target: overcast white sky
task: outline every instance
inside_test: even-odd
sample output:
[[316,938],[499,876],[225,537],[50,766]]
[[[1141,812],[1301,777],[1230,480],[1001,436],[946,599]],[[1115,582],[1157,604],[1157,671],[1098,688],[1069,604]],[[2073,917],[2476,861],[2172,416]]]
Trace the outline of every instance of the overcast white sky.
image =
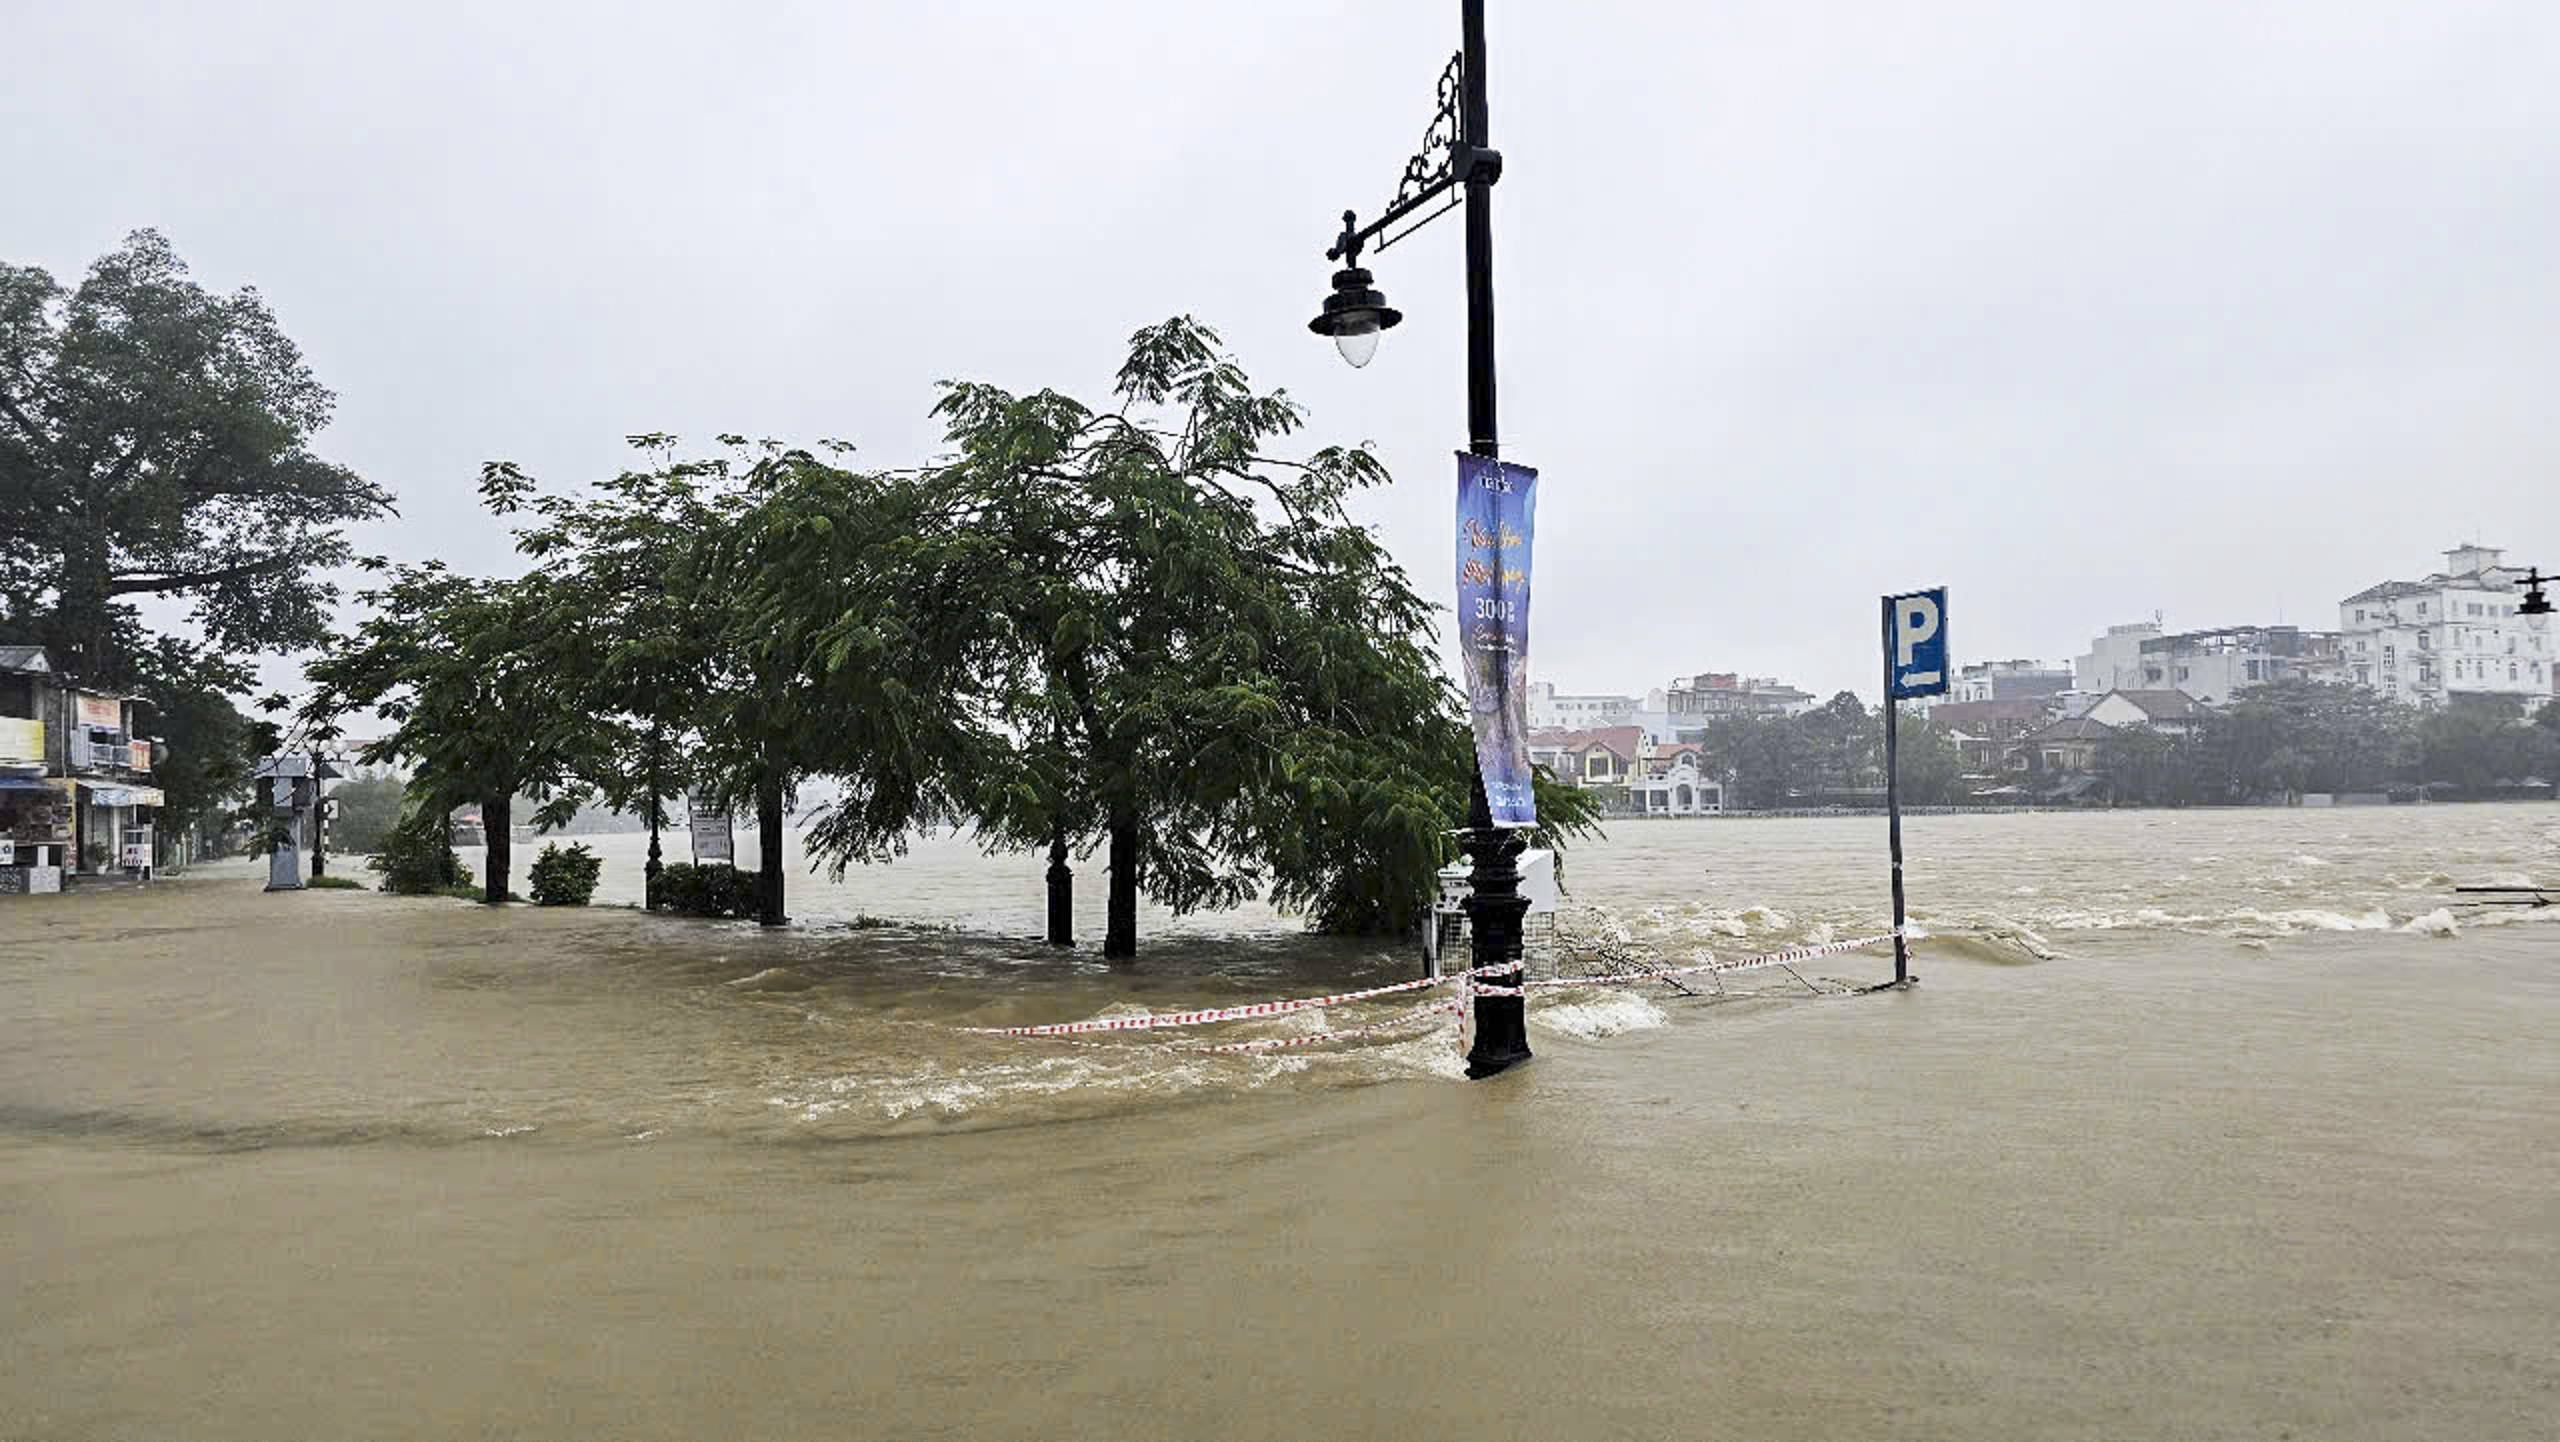
[[[1505,454],[1543,471],[1533,669],[1569,690],[1643,690],[1676,674],[1731,669],[1874,694],[1877,593],[1946,582],[1958,659],[2074,653],[2110,621],[2334,623],[2336,599],[2476,536],[2551,568],[2560,547],[2560,6],[2544,0],[1665,4],[1489,0],[1492,136],[1507,165],[1494,202]],[[1462,229],[1454,215],[1375,262],[1406,322],[1359,373],[1308,332],[1339,211],[1377,208],[1418,139],[1458,26],[1452,0],[1092,0],[1079,4],[0,4],[11,177],[0,191],[0,250],[71,280],[132,227],[161,227],[211,286],[259,285],[341,403],[322,449],[397,490],[405,515],[360,537],[368,549],[512,570],[500,532],[471,506],[478,462],[507,456],[558,482],[610,472],[630,431],[849,438],[877,465],[911,465],[933,452],[932,381],[957,375],[1100,395],[1130,330],[1185,310],[1221,328],[1252,372],[1310,406],[1315,441],[1374,439],[1400,480],[1365,508],[1428,590],[1449,593],[1451,451],[1464,440]]]

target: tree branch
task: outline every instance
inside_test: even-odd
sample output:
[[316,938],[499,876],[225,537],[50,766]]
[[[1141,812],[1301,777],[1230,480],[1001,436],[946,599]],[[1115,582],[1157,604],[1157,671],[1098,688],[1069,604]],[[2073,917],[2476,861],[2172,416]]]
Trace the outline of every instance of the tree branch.
[[20,408],[14,398],[5,391],[0,391],[0,410],[5,410],[8,417],[27,438],[32,445],[45,446],[51,444],[52,438],[39,430]]
[[163,575],[129,574],[112,578],[104,591],[108,596],[143,593],[157,594],[219,584],[292,567],[300,563],[300,557],[289,553],[213,570]]

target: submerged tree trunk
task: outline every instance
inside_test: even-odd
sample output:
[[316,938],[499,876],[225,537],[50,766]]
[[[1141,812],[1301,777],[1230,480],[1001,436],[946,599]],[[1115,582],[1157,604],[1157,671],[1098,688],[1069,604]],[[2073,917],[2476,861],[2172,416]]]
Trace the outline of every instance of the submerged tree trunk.
[[1070,947],[1074,945],[1072,908],[1073,872],[1068,863],[1068,844],[1065,832],[1060,830],[1053,833],[1050,848],[1050,860],[1047,872],[1047,942],[1053,946]]
[[511,848],[512,841],[511,796],[502,794],[483,798],[482,806],[485,869],[484,886],[484,904],[496,905],[506,901],[512,871]]
[[782,854],[784,827],[783,789],[779,774],[769,769],[758,782],[757,795],[760,865],[758,894],[760,924],[767,926],[787,925]]
[[1132,959],[1137,953],[1138,823],[1134,810],[1115,807],[1109,825],[1109,886],[1104,956],[1108,959]]
[[644,870],[644,911],[655,911],[656,888],[663,869],[661,835],[664,818],[661,771],[662,744],[657,732],[653,731],[649,745],[647,818],[649,842]]

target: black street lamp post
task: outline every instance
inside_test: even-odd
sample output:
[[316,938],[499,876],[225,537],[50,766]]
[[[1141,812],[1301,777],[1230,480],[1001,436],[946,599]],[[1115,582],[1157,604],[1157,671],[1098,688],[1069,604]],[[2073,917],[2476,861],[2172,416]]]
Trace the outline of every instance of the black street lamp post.
[[[1362,228],[1347,210],[1341,237],[1327,255],[1343,264],[1312,330],[1332,338],[1348,363],[1361,367],[1372,357],[1381,334],[1402,320],[1357,261],[1372,240],[1380,252],[1464,200],[1468,355],[1469,452],[1488,458],[1498,457],[1490,191],[1503,169],[1500,154],[1489,147],[1483,0],[1462,0],[1462,48],[1440,78],[1437,110],[1418,155],[1409,160],[1395,198],[1377,220]],[[1494,828],[1479,765],[1474,767],[1465,851],[1472,864],[1466,908],[1477,969],[1506,967],[1520,960],[1527,900],[1520,895],[1516,858],[1525,844],[1516,832]],[[1466,1070],[1471,1078],[1489,1077],[1529,1058],[1523,997],[1477,995],[1475,1035]],[[1517,988],[1526,973],[1495,973],[1492,982]]]

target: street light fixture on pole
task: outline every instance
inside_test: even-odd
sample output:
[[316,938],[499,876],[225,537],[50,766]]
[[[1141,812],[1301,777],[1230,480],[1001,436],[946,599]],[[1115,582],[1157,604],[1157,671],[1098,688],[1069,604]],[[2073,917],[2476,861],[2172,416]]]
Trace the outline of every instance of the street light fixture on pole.
[[[1490,193],[1502,170],[1501,154],[1489,147],[1483,0],[1462,0],[1462,47],[1439,78],[1437,110],[1419,153],[1409,160],[1394,199],[1378,219],[1364,227],[1346,210],[1342,235],[1326,254],[1343,265],[1311,329],[1334,340],[1344,359],[1357,368],[1368,363],[1382,334],[1402,320],[1358,262],[1364,246],[1384,250],[1464,200],[1468,349],[1469,452],[1489,459],[1498,458]],[[1525,844],[1517,833],[1495,828],[1480,765],[1474,763],[1466,851],[1472,864],[1467,910],[1476,968],[1502,967],[1520,959],[1527,900],[1519,894],[1518,854]],[[1467,1067],[1470,1078],[1491,1076],[1529,1058],[1523,997],[1477,996],[1476,1032]],[[1497,978],[1516,986],[1518,975]]]
[[2547,580],[2560,578],[2544,578],[2536,567],[2529,569],[2524,579],[2525,595],[2517,609],[2519,614],[2530,616],[2549,616],[2552,612],[2552,607],[2544,591]]

